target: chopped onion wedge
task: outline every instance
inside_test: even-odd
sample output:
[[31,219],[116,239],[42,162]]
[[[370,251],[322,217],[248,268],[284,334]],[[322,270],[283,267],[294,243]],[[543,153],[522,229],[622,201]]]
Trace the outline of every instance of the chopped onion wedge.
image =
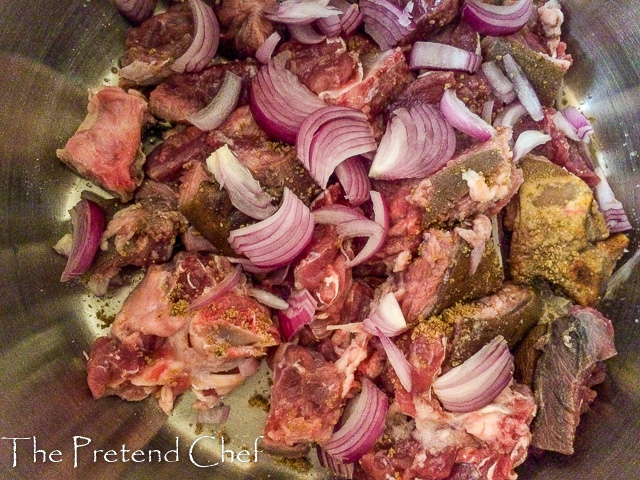
[[126,19],[135,24],[138,24],[151,17],[155,11],[157,0],[115,0],[115,5],[118,10]]
[[192,43],[186,52],[171,65],[172,70],[180,73],[185,72],[198,72],[205,68],[215,56],[218,48],[220,35],[220,28],[216,17],[212,9],[201,0],[188,0],[193,16],[195,26]]
[[403,388],[410,393],[412,389],[411,367],[405,356],[395,343],[382,333],[380,329],[376,327],[376,333],[387,355],[389,362],[397,375]]
[[492,122],[493,111],[495,104],[495,99],[489,99],[484,103],[481,118],[490,125]]
[[336,204],[320,208],[312,212],[316,223],[321,224],[326,224],[337,225],[341,223],[356,220],[366,220],[366,218],[363,214],[356,210],[347,206]]
[[268,218],[255,224],[231,231],[228,240],[231,247],[239,254],[244,254],[256,267],[274,268],[288,264],[304,250],[311,240],[314,232],[314,219],[309,209],[295,194],[285,187],[282,198],[282,203],[278,211]]
[[388,337],[392,337],[400,334],[407,330],[407,324],[400,306],[394,294],[390,292],[381,297],[377,304],[372,307],[368,318],[363,321],[363,326],[367,331],[373,335],[377,335],[378,331]]
[[335,170],[336,175],[345,192],[345,195],[352,205],[358,206],[367,201],[369,197],[369,193],[371,186],[367,172],[359,156],[349,158],[337,166]]
[[330,0],[308,0],[304,1],[296,0],[283,0],[273,12],[263,15],[269,20],[290,25],[295,24],[309,24],[318,19],[330,17],[340,13],[335,7],[328,6]]
[[514,368],[514,362],[506,341],[502,336],[498,336],[463,363],[438,378],[433,384],[433,391],[446,409],[453,412],[469,412],[477,410],[492,402],[504,389],[511,381]]
[[375,150],[377,145],[371,128],[364,113],[352,108],[337,106],[327,106],[312,113],[302,122],[296,140],[296,146],[298,157],[310,174],[322,188],[326,188],[329,178],[339,164],[351,157]]
[[430,68],[428,69],[460,70],[474,73],[479,69],[482,62],[482,57],[472,52],[452,46],[444,44],[432,42],[415,42],[411,50],[410,57],[410,68],[415,69]]
[[503,55],[503,63],[508,77],[513,84],[516,94],[522,105],[530,115],[533,120],[537,121],[541,121],[544,117],[542,106],[535,90],[524,74],[520,67],[510,54]]
[[595,173],[601,181],[595,186],[595,192],[598,204],[612,233],[622,232],[632,230],[632,227],[621,203],[617,200],[613,191],[610,186],[606,177],[600,167],[596,167]]
[[211,102],[205,107],[196,113],[192,114],[186,116],[186,120],[201,130],[206,131],[214,130],[224,123],[229,116],[235,109],[238,103],[242,87],[242,79],[238,76],[231,72],[227,71],[221,86],[219,90]]
[[341,426],[322,447],[330,456],[344,463],[351,463],[357,461],[373,447],[383,433],[385,426],[385,421],[388,408],[388,397],[374,385],[368,378],[361,377],[362,391],[348,403],[341,421]]
[[527,112],[520,102],[514,102],[505,108],[496,118],[493,124],[495,126],[503,126],[513,128],[518,121],[527,114]]
[[60,281],[65,282],[81,275],[86,272],[92,263],[99,247],[102,234],[105,228],[105,217],[103,212],[95,202],[86,199],[82,199],[72,208],[70,213],[73,231],[71,248],[68,257],[66,265],[61,277]]
[[279,310],[285,310],[289,308],[289,304],[283,300],[279,297],[271,293],[261,289],[255,288],[248,288],[248,295],[256,299],[261,303],[272,308]]
[[311,322],[314,317],[317,306],[317,301],[308,290],[304,289],[292,293],[287,300],[288,304],[288,308],[278,313],[279,324],[281,333],[287,342],[305,325]]
[[332,0],[330,3],[337,7],[343,14],[339,16],[340,20],[340,25],[343,33],[347,36],[354,32],[363,21],[363,16],[357,3],[350,3],[344,0]]
[[319,462],[321,466],[328,469],[333,473],[341,478],[349,479],[349,480],[353,478],[354,470],[354,464],[352,463],[346,464],[334,458],[326,452],[320,446],[316,446],[316,450]]
[[290,143],[295,143],[297,134],[303,121],[313,112],[324,107],[325,103],[303,85],[294,74],[289,71],[283,66],[271,60],[261,68],[257,75],[252,79],[250,99],[251,112],[259,126],[270,136],[275,139]]
[[387,0],[360,0],[359,4],[360,10],[363,16],[364,29],[379,46],[383,52],[391,48],[414,31],[416,27],[411,18],[411,12],[402,10],[392,2]]
[[554,124],[569,138],[576,141],[582,141],[589,144],[594,130],[592,126],[583,114],[573,107],[568,107],[563,110],[555,113],[554,118]]
[[242,278],[242,267],[238,264],[232,272],[231,272],[221,281],[212,286],[205,289],[200,296],[191,303],[188,308],[191,311],[202,309],[208,306],[218,299],[222,297],[236,287]]
[[504,36],[512,34],[518,31],[528,22],[532,15],[534,10],[533,0],[519,0],[515,3],[510,5],[495,5],[486,3],[482,0],[465,0],[461,13],[462,18],[475,30],[483,35],[500,36]]
[[309,45],[318,43],[323,42],[326,38],[326,36],[319,33],[315,30],[311,24],[297,25],[299,24],[293,24],[288,26],[289,31],[294,39],[300,43]]
[[226,189],[232,204],[241,212],[253,218],[263,220],[276,213],[276,208],[272,203],[272,197],[267,193],[263,191],[258,181],[254,179],[250,171],[240,163],[228,146],[224,145],[209,156],[206,162],[208,167],[220,185]]
[[513,85],[505,75],[495,61],[490,61],[482,64],[481,67],[493,90],[494,95],[501,101],[506,104],[509,104],[516,99],[516,94]]
[[444,93],[440,103],[440,111],[449,124],[455,128],[472,137],[484,141],[488,140],[496,134],[496,130],[489,124],[473,112],[458,98],[454,89],[448,89]]
[[542,132],[534,130],[528,130],[521,133],[516,140],[513,150],[513,161],[516,162],[525,155],[527,154],[537,147],[551,141],[551,136]]
[[273,32],[263,43],[256,52],[256,58],[260,63],[265,64],[269,62],[278,43],[280,42],[281,38],[280,34],[277,32]]

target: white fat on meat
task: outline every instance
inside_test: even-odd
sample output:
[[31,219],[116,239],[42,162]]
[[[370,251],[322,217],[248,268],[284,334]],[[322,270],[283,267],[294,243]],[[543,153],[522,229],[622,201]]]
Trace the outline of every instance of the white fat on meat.
[[485,250],[486,241],[491,238],[492,230],[492,224],[490,219],[484,215],[479,215],[473,220],[472,229],[466,229],[458,227],[455,228],[455,232],[468,243],[472,250],[470,258],[470,269],[469,274],[473,275],[476,271],[480,263]]
[[509,185],[508,178],[503,182],[500,174],[494,184],[490,186],[486,183],[484,176],[470,169],[462,173],[462,179],[465,180],[469,189],[469,195],[472,200],[477,202],[486,203],[503,199],[509,194]]
[[342,385],[341,397],[346,397],[354,381],[355,372],[358,367],[367,357],[367,346],[370,336],[369,334],[363,332],[355,335],[350,344],[335,363],[335,365],[339,372],[344,374],[345,379]]
[[561,26],[564,20],[564,16],[561,8],[561,4],[556,0],[549,0],[537,9],[538,15],[545,34],[549,38],[561,36]]

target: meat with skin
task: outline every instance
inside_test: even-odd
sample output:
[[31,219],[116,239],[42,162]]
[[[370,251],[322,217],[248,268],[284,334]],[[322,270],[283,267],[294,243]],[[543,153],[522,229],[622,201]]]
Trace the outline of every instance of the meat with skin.
[[59,159],[79,174],[119,197],[120,201],[127,202],[132,198],[135,190],[143,180],[142,166],[146,158],[141,149],[141,131],[146,121],[147,103],[141,95],[134,91],[126,92],[118,87],[104,87],[89,93],[88,114],[76,132],[67,142],[63,149],[58,149],[56,153]]
[[260,46],[274,31],[274,24],[263,16],[264,11],[274,8],[277,2],[273,0],[223,0],[216,10],[217,17],[222,27],[220,41],[222,50],[231,50],[237,57],[253,57]]
[[194,26],[191,11],[187,3],[175,3],[164,13],[153,16],[137,27],[129,30],[126,42],[126,51],[119,74],[123,85],[155,85],[176,72],[170,69],[172,63],[186,52],[192,42]]
[[100,250],[88,273],[89,278],[88,285],[93,294],[100,296],[106,294],[109,284],[119,273],[121,269],[127,266],[145,267],[165,262],[172,256],[176,236],[187,228],[186,220],[177,209],[175,199],[163,197],[157,195],[140,198],[139,202],[118,211],[109,222],[102,236]]
[[536,366],[534,388],[539,411],[533,425],[533,445],[541,449],[556,451],[568,455],[574,452],[573,445],[575,434],[581,415],[596,395],[589,388],[604,379],[599,370],[598,363],[617,355],[613,340],[613,327],[610,321],[592,308],[575,306],[570,310],[569,314],[553,322],[548,341]]
[[145,277],[127,299],[115,320],[110,334],[97,340],[87,363],[88,383],[95,399],[108,395],[117,395],[129,400],[140,400],[151,394],[156,394],[161,408],[167,413],[171,412],[176,396],[189,389],[193,390],[197,398],[194,408],[211,408],[217,404],[220,396],[224,396],[240,384],[255,371],[255,358],[265,355],[266,349],[279,343],[279,336],[272,322],[269,310],[250,297],[240,288],[225,295],[204,308],[191,311],[188,306],[206,290],[219,282],[234,269],[225,258],[182,252],[175,256],[173,262],[150,267]]
[[263,447],[268,450],[293,455],[304,452],[311,442],[325,442],[330,438],[341,414],[342,398],[341,393],[343,378],[334,364],[325,361],[319,353],[301,346],[290,344],[284,344],[277,351],[274,358],[274,381],[271,394],[270,409],[264,431]]
[[629,241],[625,235],[617,234],[609,237],[608,229],[594,199],[592,191],[581,179],[542,157],[528,156],[519,162],[524,174],[525,180],[519,191],[510,254],[511,272],[515,283],[531,283],[537,279],[542,278],[559,287],[570,297],[582,305],[593,305],[601,297],[608,279]]
[[227,71],[233,73],[242,78],[242,89],[238,105],[246,105],[248,101],[248,92],[250,80],[257,72],[257,68],[254,63],[246,61],[234,61],[227,63],[219,63],[197,73],[187,73],[175,74],[156,87],[149,96],[149,109],[152,114],[157,117],[173,123],[188,123],[186,117],[197,112],[209,104],[218,92]]

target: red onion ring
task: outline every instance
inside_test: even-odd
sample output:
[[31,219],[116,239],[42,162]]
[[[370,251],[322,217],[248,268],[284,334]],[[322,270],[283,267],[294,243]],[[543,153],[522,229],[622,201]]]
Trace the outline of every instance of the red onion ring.
[[383,433],[385,426],[385,420],[388,408],[388,397],[376,387],[368,378],[361,377],[362,391],[357,396],[350,400],[345,410],[346,413],[341,421],[342,425],[322,447],[330,456],[344,463],[351,463],[357,461],[373,447]]
[[212,173],[221,187],[227,190],[232,204],[241,212],[255,219],[263,220],[276,213],[276,208],[272,203],[272,197],[262,189],[258,181],[254,179],[250,171],[240,163],[228,146],[224,145],[209,156],[206,163],[208,168]]
[[444,44],[432,42],[415,42],[411,50],[409,65],[411,69],[423,69],[460,70],[474,73],[479,69],[482,62],[482,56],[466,50],[452,46]]
[[157,0],[115,0],[115,5],[118,10],[126,19],[135,24],[141,23],[152,16],[156,8]]
[[242,269],[240,265],[237,265],[222,281],[204,290],[201,295],[190,304],[188,308],[189,311],[193,311],[203,309],[235,288],[238,284],[242,276]]
[[483,35],[498,36],[506,36],[517,32],[527,23],[533,14],[534,8],[532,0],[519,0],[514,4],[505,6],[488,4],[481,0],[465,0],[461,12],[462,19],[466,21],[473,29]]
[[345,464],[334,458],[330,455],[325,452],[320,446],[316,446],[316,450],[319,462],[321,466],[329,470],[333,473],[337,475],[341,478],[349,479],[349,480],[353,478],[354,470],[354,463]]
[[544,118],[544,113],[539,99],[533,87],[522,71],[520,67],[510,54],[505,54],[502,61],[508,76],[512,83],[518,98],[533,120],[540,121]]
[[513,357],[510,353],[507,343],[502,336],[498,336],[463,363],[438,378],[432,385],[433,391],[446,409],[453,412],[469,412],[477,410],[491,403],[507,386],[512,378],[514,367]]
[[596,167],[595,173],[601,181],[595,186],[595,194],[601,211],[609,227],[611,233],[622,232],[632,230],[632,227],[621,203],[617,200],[613,191],[609,184],[607,179],[600,167]]
[[188,0],[193,16],[195,26],[194,31],[193,40],[188,50],[171,65],[171,69],[179,73],[186,72],[198,72],[205,68],[215,56],[219,45],[220,29],[217,19],[212,9],[201,0]]
[[403,39],[415,30],[415,25],[411,18],[410,12],[402,10],[393,3],[387,0],[360,0],[359,5],[365,27],[365,31],[379,46],[382,51],[388,50],[394,46]]
[[498,114],[493,124],[495,126],[503,126],[507,127],[512,128],[517,124],[519,120],[527,114],[527,112],[520,102],[515,102],[505,108],[500,114]]
[[326,36],[319,33],[313,28],[312,24],[305,24],[303,25],[293,24],[288,26],[289,31],[294,39],[300,43],[308,45],[315,44],[322,42],[326,39]]
[[310,0],[301,2],[300,0],[283,0],[273,12],[265,12],[264,17],[272,21],[282,23],[289,25],[296,24],[308,24],[316,20],[333,16],[340,12],[333,7],[327,5],[329,0]]
[[501,101],[506,104],[509,104],[515,100],[516,94],[512,84],[502,71],[495,61],[490,61],[482,64],[481,67],[493,90],[494,95]]
[[324,107],[325,103],[303,85],[294,74],[272,60],[262,67],[256,76],[252,79],[250,101],[251,112],[259,126],[272,138],[290,143],[295,143],[297,134],[303,121],[312,113]]
[[258,49],[255,56],[260,63],[265,64],[269,62],[278,43],[280,42],[281,38],[280,34],[277,32],[273,32],[263,43]]
[[371,311],[368,318],[363,321],[363,326],[365,330],[373,335],[377,335],[378,331],[388,337],[392,337],[404,332],[408,327],[400,306],[394,294],[390,292],[383,295],[376,304],[372,306]]
[[535,148],[548,142],[551,140],[551,136],[542,132],[534,130],[528,130],[520,133],[516,141],[513,150],[513,161],[516,162]]
[[380,329],[376,327],[376,333],[386,354],[390,364],[398,377],[403,388],[410,393],[412,389],[411,366],[403,353],[392,340],[389,339]]
[[360,158],[358,157],[351,157],[339,164],[335,170],[336,177],[344,189],[346,197],[353,206],[358,206],[367,201],[369,197],[369,193],[371,186],[367,172]]
[[290,305],[279,297],[271,293],[264,290],[251,287],[253,288],[249,288],[247,292],[249,296],[253,297],[261,303],[272,308],[279,310],[287,310]]
[[305,289],[292,293],[287,300],[289,307],[285,310],[278,313],[279,324],[281,332],[286,341],[289,341],[302,327],[310,322],[314,317],[317,306],[317,300]]
[[72,242],[66,265],[61,277],[60,281],[65,282],[81,275],[87,271],[91,265],[94,259],[99,247],[102,234],[105,228],[105,217],[103,212],[95,202],[86,199],[82,199],[71,209],[70,213],[73,231]]
[[366,115],[362,112],[353,108],[338,106],[328,106],[311,113],[302,123],[296,139],[296,146],[298,157],[311,175],[322,188],[326,188],[329,178],[337,166],[348,158],[375,150],[376,144],[372,130],[368,123]]
[[312,239],[314,228],[313,216],[307,206],[293,193],[285,186],[280,209],[270,217],[255,224],[231,231],[228,241],[232,248],[239,254],[243,254],[257,267],[273,268],[288,264],[299,254],[300,254]]
[[242,78],[227,70],[222,84],[218,92],[209,104],[198,112],[186,116],[186,120],[201,130],[208,131],[216,129],[226,121],[229,116],[236,108],[241,93],[242,85]]
[[449,89],[445,91],[440,103],[440,111],[450,125],[468,135],[479,140],[486,141],[496,134],[496,130],[477,115],[470,111],[466,105],[458,98],[454,89]]

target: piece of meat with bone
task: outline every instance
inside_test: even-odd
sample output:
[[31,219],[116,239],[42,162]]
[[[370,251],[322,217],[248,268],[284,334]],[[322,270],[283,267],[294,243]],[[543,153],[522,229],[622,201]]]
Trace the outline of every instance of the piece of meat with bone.
[[194,26],[191,11],[186,2],[176,2],[165,12],[150,18],[137,27],[129,30],[126,41],[126,50],[119,73],[122,85],[137,85],[144,86],[157,84],[175,72],[170,68],[173,62],[187,51],[192,42]]
[[242,89],[238,104],[245,106],[248,102],[248,92],[250,80],[257,72],[256,64],[248,61],[234,61],[226,63],[219,63],[197,73],[188,73],[174,74],[154,89],[149,96],[149,109],[152,114],[157,117],[173,123],[188,123],[186,117],[199,111],[211,102],[220,89],[226,73],[228,71],[242,78]]
[[590,387],[605,380],[599,371],[599,363],[616,355],[613,339],[614,333],[612,323],[593,308],[573,306],[568,315],[553,322],[548,340],[536,367],[534,385],[539,411],[533,425],[533,445],[544,450],[550,450],[569,455],[574,453],[573,443],[580,416],[595,396]]
[[344,377],[333,363],[326,362],[319,353],[301,346],[290,344],[283,344],[276,352],[273,360],[274,382],[271,393],[270,408],[264,431],[263,447],[272,452],[285,456],[302,456],[308,449],[310,443],[327,441],[332,435],[334,427],[340,418],[342,402],[341,390]]
[[257,50],[274,31],[274,24],[263,16],[263,12],[275,7],[277,2],[273,0],[222,0],[216,10],[218,20],[223,28],[220,39],[222,49],[232,50],[234,54],[242,58],[255,56]]
[[77,173],[117,196],[124,202],[131,200],[134,192],[143,180],[142,166],[145,160],[141,147],[141,131],[146,121],[147,103],[140,93],[131,90],[127,93],[119,87],[103,87],[95,91],[90,91],[89,95],[88,114],[73,136],[69,139],[63,149],[57,149],[57,157]]
[[522,172],[512,163],[512,153],[509,147],[511,136],[511,129],[499,128],[497,135],[487,142],[478,143],[451,159],[442,170],[425,179],[416,181],[407,200],[411,204],[423,209],[423,226],[427,227],[435,224],[446,225],[466,219],[478,214],[492,215],[500,211],[514,196],[522,182]]
[[125,266],[145,267],[167,261],[172,256],[176,236],[187,228],[187,221],[177,209],[175,198],[158,195],[141,197],[138,202],[117,212],[109,222],[101,237],[101,248],[88,274],[88,288],[97,296],[105,296],[110,283]]
[[87,367],[89,387],[96,399],[106,395],[117,395],[129,400],[139,400],[151,394],[157,394],[162,410],[170,414],[176,396],[191,388],[198,399],[194,408],[211,408],[217,404],[220,396],[224,396],[256,371],[256,358],[265,355],[266,348],[279,344],[279,338],[268,309],[246,295],[242,286],[224,295],[207,306],[197,310],[190,310],[191,303],[233,271],[233,267],[225,258],[182,252],[177,254],[172,262],[150,267],[142,281],[126,300],[116,318],[109,336],[98,338],[90,355]]
[[611,236],[590,188],[581,179],[542,157],[529,155],[520,161],[525,180],[519,191],[515,207],[517,211],[513,228],[510,256],[511,272],[515,283],[531,283],[540,278],[544,279],[563,290],[567,295],[582,305],[594,305],[604,292],[606,283],[629,241],[623,233]]
[[418,250],[420,256],[411,263],[405,270],[392,275],[376,290],[375,299],[389,292],[393,292],[399,302],[408,325],[415,325],[419,319],[428,317],[460,301],[470,300],[481,297],[498,289],[504,280],[504,273],[501,265],[499,248],[492,242],[486,242],[483,254],[475,273],[470,276],[471,250],[467,243],[455,232],[429,228],[424,234],[424,238]]

